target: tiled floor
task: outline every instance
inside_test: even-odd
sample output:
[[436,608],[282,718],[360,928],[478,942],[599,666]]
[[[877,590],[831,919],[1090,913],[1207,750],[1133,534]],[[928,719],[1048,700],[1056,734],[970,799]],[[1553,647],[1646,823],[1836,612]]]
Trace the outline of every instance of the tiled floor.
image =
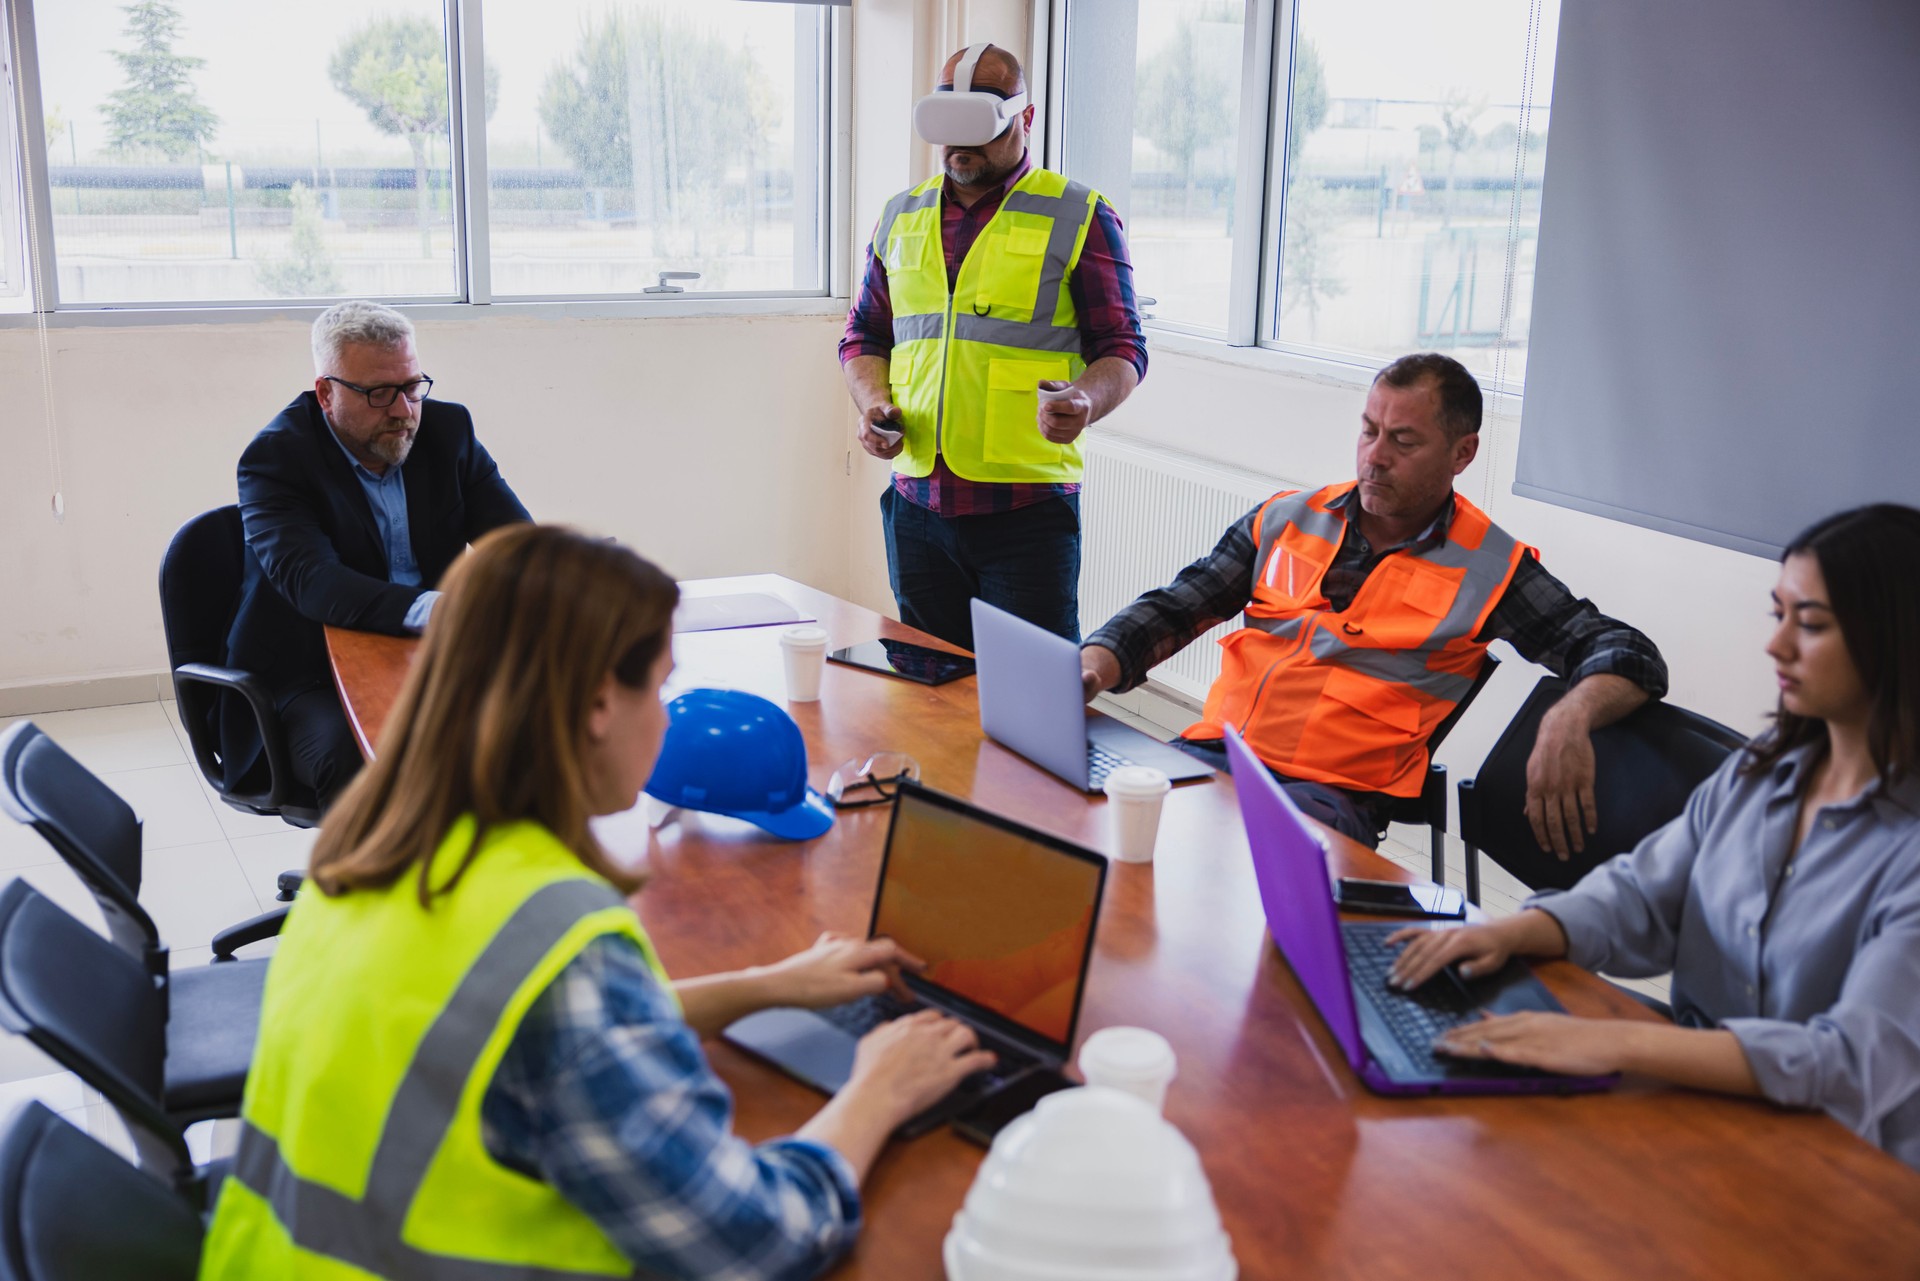
[[[143,821],[144,868],[140,899],[170,947],[173,967],[208,963],[214,933],[274,906],[275,878],[281,870],[304,867],[314,834],[233,810],[221,803],[198,775],[173,703],[150,702],[27,717],[124,798]],[[24,1098],[37,1098],[69,1120],[125,1151],[125,1131],[102,1099],[20,1037],[0,1038],[0,1116]],[[97,930],[105,927],[90,893],[44,841],[29,828],[0,819],[0,886],[20,876]],[[199,1126],[188,1137],[202,1160],[213,1142],[209,1126]],[[248,949],[246,955],[264,955],[271,942]],[[0,719],[2,729],[21,718]]]

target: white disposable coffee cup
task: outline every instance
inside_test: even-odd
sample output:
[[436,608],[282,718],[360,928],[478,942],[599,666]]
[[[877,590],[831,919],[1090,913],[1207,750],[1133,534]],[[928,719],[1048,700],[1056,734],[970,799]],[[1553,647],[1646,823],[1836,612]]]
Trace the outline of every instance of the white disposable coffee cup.
[[779,636],[783,654],[788,702],[810,702],[819,700],[828,642],[826,629],[816,626],[797,626],[784,629]]
[[1116,768],[1108,774],[1104,787],[1109,803],[1116,855],[1120,861],[1142,863],[1152,861],[1163,802],[1172,784],[1165,773],[1153,767],[1133,765]]
[[1177,1058],[1169,1042],[1159,1034],[1145,1028],[1122,1026],[1102,1029],[1090,1036],[1082,1046],[1077,1061],[1081,1073],[1089,1085],[1114,1088],[1139,1097],[1157,1109],[1163,1109],[1166,1092],[1177,1071]]

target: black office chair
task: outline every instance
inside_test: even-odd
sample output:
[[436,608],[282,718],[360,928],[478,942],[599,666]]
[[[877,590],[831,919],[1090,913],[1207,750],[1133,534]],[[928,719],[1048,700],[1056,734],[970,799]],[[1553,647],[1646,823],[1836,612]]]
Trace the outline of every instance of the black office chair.
[[[78,921],[26,881],[15,881],[0,892],[0,1025],[30,1041],[52,1059],[105,1096],[126,1123],[141,1164],[191,1198],[204,1196],[205,1183],[187,1150],[185,1128],[195,1122],[238,1114],[245,1064],[236,1073],[228,1062],[207,1063],[200,1045],[176,1044],[170,1054],[166,1005],[142,965]],[[251,1007],[237,1001],[229,1016],[245,1022],[259,1018],[258,996]]]
[[1590,870],[1618,853],[1631,850],[1647,835],[1681,813],[1691,793],[1746,741],[1743,736],[1716,721],[1664,702],[1648,703],[1614,724],[1595,731],[1597,830],[1586,838],[1583,850],[1564,861],[1536,842],[1525,812],[1526,768],[1542,717],[1567,691],[1566,681],[1546,676],[1536,686],[1484,761],[1476,777],[1458,784],[1459,820],[1465,849],[1468,900],[1479,903],[1479,855],[1482,851],[1531,889],[1568,889]]
[[1432,759],[1441,744],[1492,677],[1500,663],[1488,654],[1471,686],[1451,712],[1440,722],[1428,739],[1429,765],[1419,797],[1410,798],[1393,797],[1389,815],[1390,822],[1428,825],[1430,837],[1431,880],[1438,885],[1445,885],[1445,836],[1447,824],[1446,767]]
[[102,1281],[135,1277],[143,1281],[192,1281],[197,1274],[204,1232],[200,1217],[188,1203],[38,1102],[30,1102],[17,1111],[0,1137],[0,1281]]
[[[33,827],[80,876],[100,905],[114,941],[146,966],[163,989],[170,983],[167,950],[153,921],[136,900],[143,877],[141,823],[121,798],[32,723],[22,721],[0,733],[0,810]],[[233,961],[236,949],[278,934],[287,909],[280,907],[224,929],[212,938],[216,961]],[[304,875],[294,870],[280,875],[277,898],[290,902]],[[232,983],[233,976],[207,978],[190,969],[178,973],[183,983]]]
[[[179,714],[201,772],[227,805],[248,813],[279,817],[295,827],[314,827],[320,820],[320,804],[313,791],[293,778],[283,727],[268,689],[253,675],[224,665],[226,639],[236,613],[246,552],[239,508],[233,504],[206,512],[181,526],[164,555],[159,578],[162,617]],[[217,721],[223,691],[244,701],[252,711],[264,749],[261,759],[232,790],[227,787],[219,751]]]

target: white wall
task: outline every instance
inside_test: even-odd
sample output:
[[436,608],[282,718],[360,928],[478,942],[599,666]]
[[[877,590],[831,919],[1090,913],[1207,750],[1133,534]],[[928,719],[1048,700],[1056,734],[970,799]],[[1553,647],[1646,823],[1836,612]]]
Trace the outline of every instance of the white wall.
[[[775,570],[835,591],[846,590],[845,397],[832,354],[841,321],[837,316],[663,320],[528,319],[494,312],[420,324],[419,354],[440,395],[473,408],[479,435],[536,517],[573,522],[623,538],[680,577]],[[192,514],[235,499],[234,467],[243,445],[312,378],[304,322],[268,321],[223,324],[61,329],[48,334],[66,517],[53,519],[38,343],[33,330],[0,330],[0,683],[0,688],[158,671],[166,666],[155,579],[167,539]]]

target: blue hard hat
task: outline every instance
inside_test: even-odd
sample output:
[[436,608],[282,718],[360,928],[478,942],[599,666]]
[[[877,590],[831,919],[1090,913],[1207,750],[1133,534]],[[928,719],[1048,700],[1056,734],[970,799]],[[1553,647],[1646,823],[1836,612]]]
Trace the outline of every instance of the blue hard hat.
[[808,784],[805,742],[790,714],[765,698],[737,690],[698,689],[679,696],[668,703],[669,722],[656,766],[644,791],[668,805],[744,819],[783,839],[805,840],[824,834],[834,823],[833,806]]

